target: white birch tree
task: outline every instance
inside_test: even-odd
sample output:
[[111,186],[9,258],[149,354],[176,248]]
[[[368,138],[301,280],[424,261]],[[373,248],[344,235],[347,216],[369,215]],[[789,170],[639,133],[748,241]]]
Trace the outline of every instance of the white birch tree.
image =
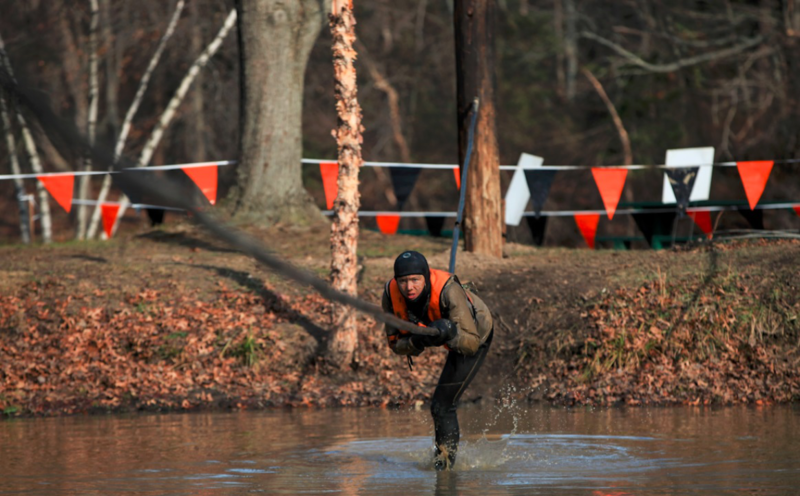
[[[87,116],[87,139],[89,146],[93,147],[95,143],[99,88],[98,73],[99,60],[98,51],[99,5],[97,0],[90,0],[91,16],[89,38],[89,106]],[[81,240],[85,238],[87,225],[88,205],[81,204],[78,209],[78,225],[76,237]],[[78,199],[85,201],[88,197],[90,179],[89,175],[81,175],[79,181]],[[83,171],[89,172],[92,168],[91,158],[87,155],[84,159]]]
[[[235,24],[237,17],[237,9],[232,9],[215,37],[190,67],[172,98],[158,120],[140,154],[136,167],[146,167],[149,163],[166,130],[200,70],[205,66],[213,55],[217,52],[225,38]],[[130,203],[129,199],[126,197],[122,200],[112,232],[112,235],[118,227],[121,218]]]
[[[159,62],[167,43],[174,33],[179,20],[185,6],[185,0],[179,0],[176,5],[167,27],[140,81],[133,100],[125,115],[114,149],[114,161],[118,161],[124,149],[132,124],[133,119],[139,108],[149,84],[152,75]],[[101,210],[100,206],[106,199],[112,184],[111,176],[107,174],[104,178],[98,198],[98,202],[93,212],[86,236],[89,240],[96,236],[101,218]]]
[[[18,176],[22,173],[17,156],[15,139],[14,138],[12,125],[5,97],[0,94],[0,114],[2,118],[9,160],[11,173]],[[20,207],[20,227],[22,242],[28,245],[31,241],[30,223],[26,221],[26,216],[23,209],[27,209],[27,205],[22,201],[25,194],[24,180],[18,177],[14,179],[15,191],[15,196]]]
[[[25,119],[21,112],[17,109],[15,112],[21,131],[24,146],[26,150],[32,170],[36,174],[41,174],[44,172],[35,142]],[[40,217],[42,232],[42,238],[45,243],[52,243],[52,223],[49,206],[49,197],[47,192],[40,182],[36,181],[36,187],[37,195],[39,199]],[[14,74],[12,66],[5,50],[4,41],[0,35],[0,64],[2,64],[9,76],[13,78]]]

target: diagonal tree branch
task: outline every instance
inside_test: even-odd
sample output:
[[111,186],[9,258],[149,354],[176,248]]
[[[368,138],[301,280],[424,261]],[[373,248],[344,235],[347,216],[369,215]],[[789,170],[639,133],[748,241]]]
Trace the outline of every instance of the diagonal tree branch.
[[[140,82],[133,100],[126,114],[118,137],[115,146],[114,153],[116,157],[121,156],[123,150],[132,125],[132,121],[140,106],[152,75],[159,62],[167,43],[173,34],[185,5],[185,0],[178,0],[169,23],[156,49]],[[101,210],[100,206],[106,199],[112,183],[111,176],[107,175],[104,179],[98,199],[98,203],[93,212],[87,235],[88,240],[94,238],[97,232],[101,216]]]
[[611,116],[621,140],[624,152],[624,165],[632,165],[633,163],[631,144],[629,136],[617,111],[601,84],[589,69],[583,67],[582,71],[589,80],[605,104]]
[[580,35],[585,38],[590,39],[610,48],[618,54],[630,62],[651,72],[660,73],[674,72],[686,67],[714,60],[718,60],[736,55],[763,42],[763,37],[759,36],[747,39],[739,45],[720,50],[678,60],[674,62],[666,64],[653,64],[644,60],[615,43],[592,32],[584,31]]

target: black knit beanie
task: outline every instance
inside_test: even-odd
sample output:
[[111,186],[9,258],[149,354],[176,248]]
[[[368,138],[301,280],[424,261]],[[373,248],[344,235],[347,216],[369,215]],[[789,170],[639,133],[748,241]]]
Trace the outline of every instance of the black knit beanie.
[[425,276],[426,280],[429,278],[430,270],[426,259],[421,253],[414,251],[406,251],[398,256],[394,263],[394,275],[395,279],[405,276],[418,274]]

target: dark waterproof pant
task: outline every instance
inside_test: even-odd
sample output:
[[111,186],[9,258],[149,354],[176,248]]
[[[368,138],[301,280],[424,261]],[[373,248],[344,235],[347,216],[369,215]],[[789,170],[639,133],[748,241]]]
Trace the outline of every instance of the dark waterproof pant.
[[435,439],[438,453],[438,447],[444,445],[451,455],[451,462],[455,460],[455,455],[460,437],[460,433],[456,410],[457,403],[463,393],[479,370],[488,352],[493,336],[493,330],[474,355],[467,356],[454,351],[450,351],[433,395],[431,407],[435,430]]

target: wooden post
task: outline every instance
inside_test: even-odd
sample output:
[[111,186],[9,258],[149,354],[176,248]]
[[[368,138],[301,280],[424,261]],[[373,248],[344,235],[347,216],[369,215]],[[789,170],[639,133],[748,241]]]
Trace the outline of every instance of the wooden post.
[[498,257],[502,257],[502,216],[499,171],[499,153],[496,135],[495,83],[494,79],[495,69],[494,28],[496,5],[495,0],[455,0],[454,13],[457,75],[457,103],[459,138],[459,162],[463,161],[466,153],[469,122],[469,110],[475,97],[479,97],[480,105],[476,132],[468,175],[464,230],[467,251]]
[[[331,235],[331,275],[333,289],[357,296],[357,272],[358,211],[360,206],[359,181],[358,174],[363,162],[361,151],[362,136],[361,111],[357,98],[356,71],[354,65],[356,54],[354,47],[356,22],[352,9],[352,0],[333,0],[329,24],[333,40],[332,48],[335,84],[334,92],[339,123],[333,133],[337,141],[339,170],[338,177],[338,194],[334,204],[334,211]],[[354,364],[357,339],[356,314],[348,307],[334,303],[332,319],[332,335],[329,345],[328,354],[329,362],[341,369]]]

